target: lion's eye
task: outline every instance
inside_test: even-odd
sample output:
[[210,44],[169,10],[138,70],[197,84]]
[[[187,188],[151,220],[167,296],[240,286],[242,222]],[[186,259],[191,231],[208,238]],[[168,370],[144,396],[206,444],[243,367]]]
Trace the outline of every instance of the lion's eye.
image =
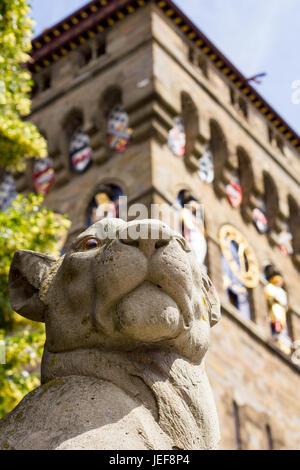
[[83,242],[83,250],[86,251],[98,248],[101,246],[101,243],[99,239],[94,237],[92,237],[85,239]]

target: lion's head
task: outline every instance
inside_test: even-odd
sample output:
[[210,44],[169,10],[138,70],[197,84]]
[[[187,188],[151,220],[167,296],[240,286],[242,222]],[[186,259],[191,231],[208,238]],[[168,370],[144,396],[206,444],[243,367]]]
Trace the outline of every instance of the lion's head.
[[58,259],[28,251],[20,251],[15,254],[12,264],[9,279],[12,306],[18,313],[32,320],[46,322],[47,348],[51,353],[94,348],[129,352],[142,347],[168,348],[191,360],[201,361],[208,347],[210,327],[218,321],[220,314],[218,297],[203,267],[199,266],[183,237],[162,223],[156,220],[135,221],[127,223],[119,219],[105,219],[89,228],[75,239],[66,254]]

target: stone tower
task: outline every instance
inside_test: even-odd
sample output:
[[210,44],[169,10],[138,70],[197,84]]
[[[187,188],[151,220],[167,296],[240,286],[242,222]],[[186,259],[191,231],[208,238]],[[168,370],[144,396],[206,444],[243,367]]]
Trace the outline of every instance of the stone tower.
[[[300,138],[250,85],[242,75],[170,0],[94,0],[33,40],[32,69],[35,83],[31,119],[49,141],[49,160],[42,162],[31,161],[25,173],[17,177],[17,190],[45,192],[47,206],[56,212],[67,214],[72,221],[67,243],[90,223],[116,207],[120,194],[127,195],[129,207],[137,203],[162,205],[162,218],[174,211],[180,211],[184,231],[195,249],[195,255],[202,257],[221,298],[223,319],[212,333],[212,346],[207,359],[207,366],[219,413],[223,449],[297,449],[300,441],[299,359],[300,317],[299,267],[300,263],[299,209],[300,191]],[[195,220],[195,210],[201,203],[204,208],[204,221]]]

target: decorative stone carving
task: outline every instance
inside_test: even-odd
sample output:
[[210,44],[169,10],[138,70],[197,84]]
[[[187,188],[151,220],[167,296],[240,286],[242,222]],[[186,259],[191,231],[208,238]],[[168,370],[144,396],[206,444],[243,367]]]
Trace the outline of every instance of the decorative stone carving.
[[204,221],[204,214],[201,205],[189,191],[184,190],[179,193],[178,200],[182,207],[181,212],[181,233],[190,245],[195,258],[201,265],[205,265],[205,260],[207,253],[207,244],[205,236]]
[[212,284],[204,271],[194,258],[187,243],[182,236],[156,220],[135,221],[127,223],[119,219],[104,219],[89,228],[76,238],[64,256],[58,259],[42,254],[26,251],[16,252],[12,263],[9,280],[12,306],[19,314],[36,321],[45,322],[47,335],[42,364],[42,385],[26,396],[18,406],[0,424],[0,449],[107,449],[111,450],[142,449],[217,449],[219,440],[218,420],[213,397],[204,367],[204,358],[209,345],[210,329],[220,318],[219,300]]
[[272,336],[278,346],[285,354],[290,355],[292,343],[288,331],[287,319],[288,305],[288,296],[284,286],[284,280],[280,273],[271,265],[268,265],[265,269],[265,275],[268,283],[265,287],[265,295],[268,302]]

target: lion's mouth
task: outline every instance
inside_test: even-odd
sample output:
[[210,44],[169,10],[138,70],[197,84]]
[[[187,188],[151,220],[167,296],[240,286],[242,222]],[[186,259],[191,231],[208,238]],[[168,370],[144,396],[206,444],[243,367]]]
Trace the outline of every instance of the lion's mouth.
[[181,286],[177,285],[175,289],[169,290],[168,285],[156,284],[154,282],[150,281],[160,292],[164,292],[169,298],[177,304],[179,310],[182,317],[184,326],[187,328],[190,323],[193,316],[193,309],[191,299],[188,293]]
[[156,342],[165,339],[172,339],[176,337],[182,329],[184,325],[181,309],[175,300],[167,293],[164,290],[160,284],[154,284],[149,281],[144,281],[117,303],[114,309],[115,323],[115,328],[119,331],[125,332],[126,334],[143,341]]

